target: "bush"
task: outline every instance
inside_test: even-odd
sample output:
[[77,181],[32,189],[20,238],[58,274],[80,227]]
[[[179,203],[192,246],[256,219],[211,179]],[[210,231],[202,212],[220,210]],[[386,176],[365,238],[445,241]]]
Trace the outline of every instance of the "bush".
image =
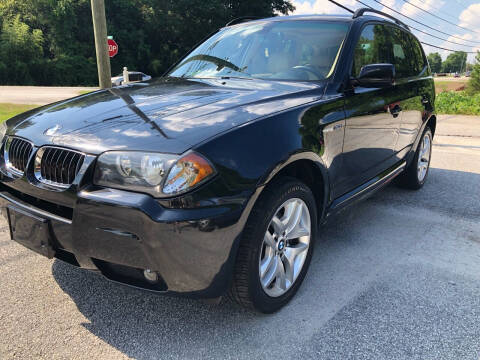
[[474,94],[470,94],[464,91],[456,92],[451,91],[449,92],[444,92],[437,94],[436,99],[436,110],[438,114],[451,114],[474,115],[480,115],[480,93]]
[[469,82],[467,87],[467,91],[471,94],[480,93],[480,52],[479,52],[476,57],[476,63],[473,68]]
[[43,44],[44,40],[42,31],[38,29],[32,29],[26,24],[21,21],[18,15],[13,20],[4,22],[1,29],[0,36],[0,57],[2,65],[0,68],[0,78],[3,84],[22,84],[29,85],[34,83],[34,74],[30,65],[35,62],[43,61]]

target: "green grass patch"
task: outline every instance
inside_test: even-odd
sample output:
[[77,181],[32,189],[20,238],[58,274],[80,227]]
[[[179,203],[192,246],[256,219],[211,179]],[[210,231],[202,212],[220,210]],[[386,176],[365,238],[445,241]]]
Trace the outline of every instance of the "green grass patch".
[[81,95],[85,95],[90,93],[94,91],[97,91],[95,90],[82,90],[81,92],[80,90],[78,94]]
[[452,91],[444,92],[437,94],[436,99],[436,112],[439,114],[450,114],[473,115],[480,115],[480,93],[475,94],[471,95],[463,91],[456,92]]
[[0,103],[0,122],[2,122],[14,116],[27,111],[35,108],[39,106],[37,105],[30,105],[10,104]]

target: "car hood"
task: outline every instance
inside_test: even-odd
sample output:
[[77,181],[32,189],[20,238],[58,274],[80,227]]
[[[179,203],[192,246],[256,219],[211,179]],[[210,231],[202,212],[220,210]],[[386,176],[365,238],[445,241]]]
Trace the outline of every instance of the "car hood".
[[8,134],[22,137],[30,140],[37,146],[49,144],[74,148],[92,154],[96,154],[109,150],[133,150],[156,151],[171,153],[182,153],[196,144],[227,130],[266,115],[320,99],[324,89],[324,84],[236,79],[225,79],[191,80],[172,78],[165,78],[145,83],[138,83],[114,89],[99,91],[37,109],[8,120]]

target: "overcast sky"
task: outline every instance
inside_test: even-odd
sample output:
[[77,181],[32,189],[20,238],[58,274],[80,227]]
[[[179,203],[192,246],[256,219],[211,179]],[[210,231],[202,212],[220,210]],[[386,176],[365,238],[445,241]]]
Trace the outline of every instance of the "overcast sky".
[[[397,17],[404,22],[424,31],[460,44],[465,44],[469,46],[458,45],[431,37],[413,30],[416,36],[422,41],[435,45],[455,50],[472,51],[480,50],[480,0],[407,0],[411,3],[457,25],[469,30],[462,29],[430,15],[403,0],[377,0],[385,5],[395,9],[403,14],[413,18],[420,22],[454,36],[450,38],[446,35],[424,27],[398,14],[392,12],[373,0],[361,0],[375,9],[380,9]],[[327,0],[293,0],[292,2],[296,8],[295,14],[345,14],[346,12]],[[354,0],[336,0],[340,3],[352,9],[356,9],[364,6]],[[445,60],[448,52],[423,45],[427,54],[431,52],[439,52]],[[469,61],[473,62],[475,55],[469,55]],[[474,40],[473,44],[463,40]]]

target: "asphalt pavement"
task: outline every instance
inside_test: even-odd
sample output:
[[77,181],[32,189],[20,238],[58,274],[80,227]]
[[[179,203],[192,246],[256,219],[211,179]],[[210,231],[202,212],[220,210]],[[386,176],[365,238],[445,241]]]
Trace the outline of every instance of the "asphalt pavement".
[[433,151],[432,167],[427,184],[418,192],[402,190],[392,185],[362,203],[352,207],[322,228],[309,272],[298,294],[288,306],[274,315],[261,315],[244,310],[226,300],[215,306],[199,301],[158,296],[111,283],[99,276],[37,255],[9,240],[6,224],[0,222],[0,359],[56,358],[61,359],[118,359],[127,358],[150,359],[467,359],[479,359],[480,351],[480,117],[442,116],[439,120]]

